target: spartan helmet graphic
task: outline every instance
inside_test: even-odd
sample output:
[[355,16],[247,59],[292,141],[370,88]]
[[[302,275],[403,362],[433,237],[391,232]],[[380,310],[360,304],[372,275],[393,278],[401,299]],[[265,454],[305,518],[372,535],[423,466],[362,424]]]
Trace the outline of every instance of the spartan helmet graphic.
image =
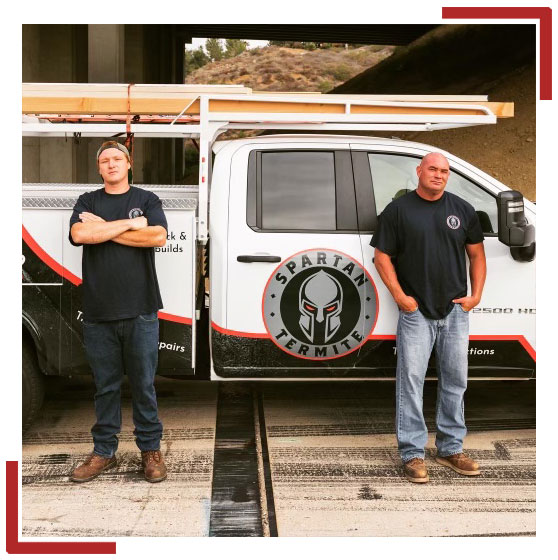
[[299,293],[299,308],[301,315],[298,323],[312,344],[326,344],[338,330],[341,324],[340,317],[343,300],[343,292],[340,284],[333,276],[321,270],[305,280],[301,286]]

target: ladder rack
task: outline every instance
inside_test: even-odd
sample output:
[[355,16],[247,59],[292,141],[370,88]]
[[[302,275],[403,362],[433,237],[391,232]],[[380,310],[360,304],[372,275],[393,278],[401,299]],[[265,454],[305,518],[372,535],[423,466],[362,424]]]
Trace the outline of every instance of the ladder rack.
[[223,131],[234,129],[262,130],[339,131],[427,131],[497,123],[497,118],[513,117],[513,103],[488,102],[485,96],[334,95],[324,95],[317,93],[256,93],[242,86],[87,84],[23,84],[22,129],[23,136],[62,137],[70,135],[105,138],[129,134],[139,137],[156,138],[198,138],[200,150],[198,228],[198,241],[207,242],[209,157],[212,144]]

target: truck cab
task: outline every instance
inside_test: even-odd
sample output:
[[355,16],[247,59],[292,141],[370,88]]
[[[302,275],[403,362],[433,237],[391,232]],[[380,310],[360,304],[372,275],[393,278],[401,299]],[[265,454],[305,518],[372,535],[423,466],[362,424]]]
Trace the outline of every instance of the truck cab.
[[[499,240],[498,195],[510,189],[474,166],[433,146],[394,139],[335,135],[277,135],[220,143],[216,148],[210,219],[211,258],[210,281],[211,376],[215,379],[296,378],[393,379],[396,359],[395,336],[398,309],[374,267],[371,238],[382,210],[392,200],[416,188],[416,168],[424,154],[437,150],[447,156],[451,170],[447,190],[470,202],[477,212],[484,233],[488,275],[480,306],[471,310],[469,363],[472,378],[529,378],[534,374],[535,316],[535,268],[533,260],[516,258],[511,249]],[[535,225],[535,206],[526,200],[523,207],[528,224]],[[434,362],[430,374],[435,377]]]

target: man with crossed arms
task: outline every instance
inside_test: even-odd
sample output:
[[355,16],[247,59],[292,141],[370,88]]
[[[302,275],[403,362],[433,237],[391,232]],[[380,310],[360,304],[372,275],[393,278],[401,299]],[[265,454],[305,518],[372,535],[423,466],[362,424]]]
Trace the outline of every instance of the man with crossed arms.
[[70,220],[70,243],[83,246],[83,335],[86,354],[93,373],[96,387],[95,402],[96,422],[92,429],[94,452],[69,476],[73,482],[85,482],[93,479],[105,470],[116,465],[116,452],[121,424],[121,401],[120,389],[124,373],[128,376],[131,388],[136,441],[141,453],[144,476],[148,482],[160,482],[166,478],[167,470],[160,449],[162,425],[158,417],[154,378],[157,367],[159,326],[157,311],[163,307],[156,274],[153,247],[166,245],[167,223],[160,199],[152,192],[128,185],[128,171],[131,167],[129,153],[125,146],[114,141],[102,143],[97,153],[98,170],[104,181],[104,188],[83,194],[79,197]]

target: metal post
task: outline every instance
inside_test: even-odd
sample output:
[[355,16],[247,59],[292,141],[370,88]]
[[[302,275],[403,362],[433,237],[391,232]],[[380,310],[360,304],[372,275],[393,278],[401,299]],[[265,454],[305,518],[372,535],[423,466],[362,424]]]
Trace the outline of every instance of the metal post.
[[198,230],[197,239],[203,244],[207,243],[208,233],[208,200],[209,188],[208,190],[209,178],[208,172],[209,166],[209,155],[210,143],[212,139],[212,132],[209,128],[209,101],[207,95],[200,95],[200,128],[199,161],[199,172],[198,217]]

